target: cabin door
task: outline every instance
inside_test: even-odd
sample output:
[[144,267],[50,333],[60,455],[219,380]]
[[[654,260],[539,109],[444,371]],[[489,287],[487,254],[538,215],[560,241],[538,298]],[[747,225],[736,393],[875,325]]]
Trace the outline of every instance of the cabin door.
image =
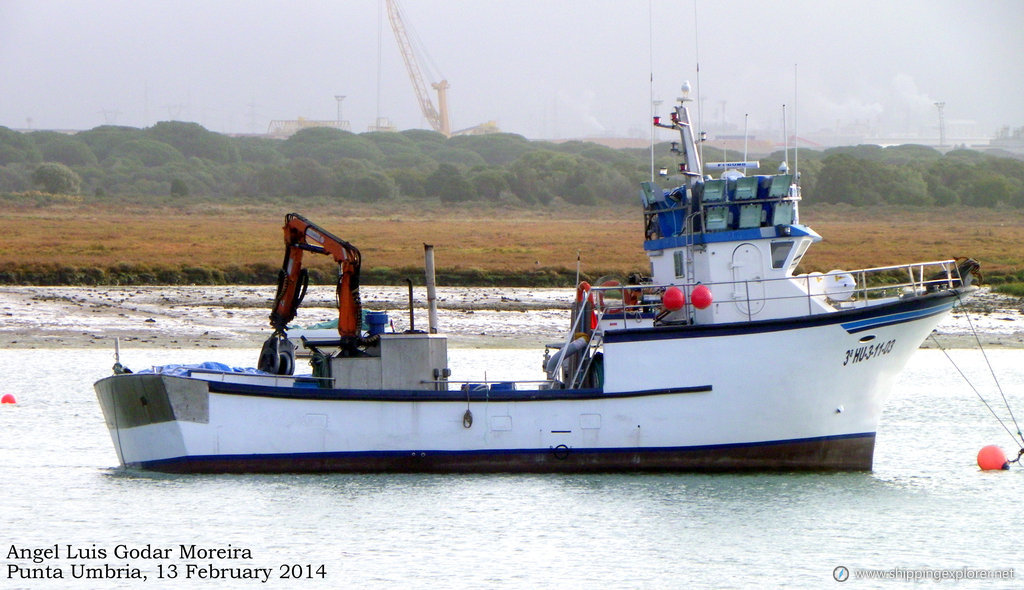
[[765,305],[764,296],[764,259],[762,253],[754,244],[745,243],[738,246],[734,251],[731,264],[733,275],[733,298],[741,314],[753,316],[761,312]]

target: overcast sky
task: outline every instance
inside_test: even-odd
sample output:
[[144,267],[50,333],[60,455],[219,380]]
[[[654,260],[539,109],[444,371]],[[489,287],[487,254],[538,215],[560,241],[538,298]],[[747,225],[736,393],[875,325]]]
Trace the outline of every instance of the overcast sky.
[[[884,133],[913,133],[937,128],[936,101],[943,101],[950,128],[973,128],[986,137],[1002,126],[1024,127],[1024,0],[857,0],[717,1],[695,0],[403,0],[404,20],[439,71],[423,65],[427,82],[447,78],[453,129],[495,120],[503,130],[534,137],[648,136],[653,60],[654,99],[673,101],[683,80],[695,83],[698,60],[705,129],[742,128],[745,113],[752,129],[781,128],[781,105],[794,103],[794,64],[797,70],[796,115],[800,133],[863,124]],[[171,119],[195,121],[217,132],[265,132],[271,119],[336,119],[336,95],[344,95],[343,116],[360,133],[380,114],[401,128],[427,128],[380,0],[164,0],[0,0],[0,125],[16,128],[87,129],[107,122],[140,127]]]

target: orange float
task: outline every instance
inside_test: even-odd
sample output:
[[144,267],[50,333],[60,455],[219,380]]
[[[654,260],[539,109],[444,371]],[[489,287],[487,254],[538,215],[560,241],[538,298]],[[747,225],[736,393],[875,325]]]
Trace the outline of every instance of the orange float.
[[977,462],[979,467],[983,470],[1006,470],[1010,468],[1005,454],[1001,448],[995,445],[989,445],[982,448],[977,455]]

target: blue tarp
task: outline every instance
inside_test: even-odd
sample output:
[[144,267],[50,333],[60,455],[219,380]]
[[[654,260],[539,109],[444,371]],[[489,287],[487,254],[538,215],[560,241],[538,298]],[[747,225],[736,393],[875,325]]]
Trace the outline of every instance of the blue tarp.
[[150,369],[141,370],[136,373],[141,374],[163,374],[186,377],[193,370],[211,371],[227,373],[238,373],[258,375],[269,375],[269,373],[253,368],[231,367],[222,363],[210,361],[196,364],[172,364],[160,366],[155,366]]

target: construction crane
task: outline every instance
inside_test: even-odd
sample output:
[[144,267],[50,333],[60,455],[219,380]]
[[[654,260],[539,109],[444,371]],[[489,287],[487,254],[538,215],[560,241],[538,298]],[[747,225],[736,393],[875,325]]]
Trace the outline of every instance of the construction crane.
[[386,0],[389,20],[400,49],[404,62],[413,85],[423,114],[434,130],[448,137],[452,136],[447,100],[447,90],[449,86],[447,80],[443,79],[439,82],[431,83],[431,87],[436,90],[438,99],[438,109],[434,106],[423,79],[418,62],[403,22],[397,0]]

